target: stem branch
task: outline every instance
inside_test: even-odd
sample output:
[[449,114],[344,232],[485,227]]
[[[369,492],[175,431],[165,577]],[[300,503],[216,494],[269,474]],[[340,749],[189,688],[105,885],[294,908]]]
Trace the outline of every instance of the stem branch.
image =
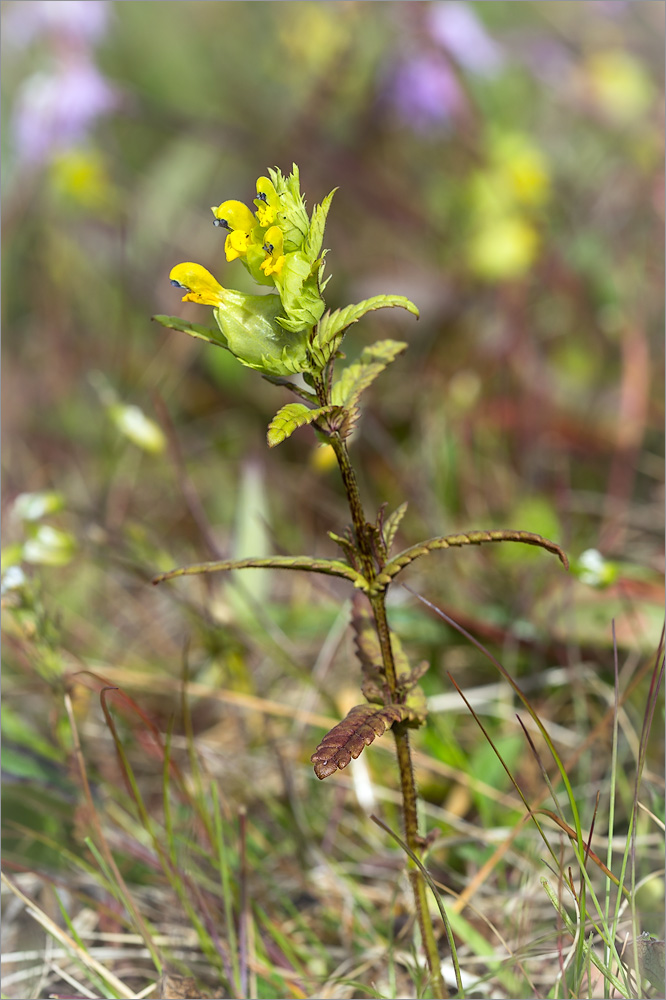
[[[355,538],[364,576],[371,582],[375,579],[379,569],[361,499],[356,477],[345,442],[336,431],[329,438],[337,459],[350,510]],[[408,728],[404,722],[393,726],[399,771],[403,810],[403,818],[406,841],[412,852],[420,859],[423,843],[418,827],[417,796],[412,763]],[[442,976],[438,948],[428,904],[426,884],[421,871],[409,858],[409,876],[414,896],[417,917],[432,979],[433,996],[447,1000],[448,992]],[[370,598],[381,651],[385,676],[391,701],[398,701],[398,681],[385,602],[385,589]],[[324,381],[317,380],[316,388],[321,406],[329,403],[329,388]]]

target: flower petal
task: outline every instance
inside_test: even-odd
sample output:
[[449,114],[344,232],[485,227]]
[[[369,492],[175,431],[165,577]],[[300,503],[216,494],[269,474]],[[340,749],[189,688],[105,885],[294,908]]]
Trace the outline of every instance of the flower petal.
[[210,272],[200,265],[192,262],[186,262],[175,266],[171,271],[169,276],[171,283],[187,292],[181,301],[190,301],[218,307],[224,302],[224,290]]

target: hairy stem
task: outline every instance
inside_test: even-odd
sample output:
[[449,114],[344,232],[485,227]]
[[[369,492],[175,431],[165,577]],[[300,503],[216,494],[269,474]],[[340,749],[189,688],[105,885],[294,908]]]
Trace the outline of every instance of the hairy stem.
[[[373,582],[380,568],[376,562],[355,474],[345,441],[334,432],[329,439],[336,455],[349,505],[358,552],[366,579]],[[420,858],[423,843],[418,830],[417,796],[411,754],[408,729],[403,722],[392,726],[396,747],[403,807],[403,817],[406,840],[411,850]],[[448,993],[441,972],[439,953],[428,905],[426,884],[421,872],[410,859],[408,863],[418,921],[431,975],[434,996],[446,1000]],[[386,679],[392,702],[397,700],[397,675],[385,605],[385,590],[370,598],[379,640]],[[316,388],[322,405],[328,402],[327,387],[321,382]]]

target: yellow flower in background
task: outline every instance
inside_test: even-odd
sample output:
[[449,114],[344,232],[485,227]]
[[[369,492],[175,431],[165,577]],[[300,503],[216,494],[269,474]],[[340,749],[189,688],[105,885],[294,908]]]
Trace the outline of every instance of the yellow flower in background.
[[479,228],[469,241],[467,256],[469,268],[477,276],[489,281],[500,281],[521,277],[529,270],[537,256],[539,245],[538,235],[534,227],[521,216],[507,216],[496,220],[490,220],[486,226]]
[[114,202],[114,191],[104,162],[100,155],[91,149],[67,149],[54,157],[50,167],[51,180],[56,193],[83,208],[105,212]]
[[620,121],[629,121],[646,113],[649,109],[654,97],[654,88],[647,74],[639,62],[625,51],[612,49],[593,54],[587,61],[585,67],[588,85],[596,102],[607,115]]
[[542,151],[524,133],[498,133],[491,141],[488,157],[489,163],[487,167],[474,173],[469,181],[469,193],[470,207],[475,215],[485,217],[492,215],[498,217],[515,212],[517,208],[537,209],[546,203],[550,195],[551,183],[547,160]]
[[515,201],[528,205],[537,206],[542,204],[548,199],[550,192],[550,176],[546,159],[542,151],[525,135],[518,133],[499,134],[491,149],[491,159],[496,165],[496,169],[508,186],[511,196]]
[[529,270],[538,255],[539,239],[535,221],[550,197],[551,181],[546,156],[526,134],[515,132],[498,132],[489,140],[488,167],[475,172],[468,182],[468,194],[470,235],[467,248],[467,264],[474,275],[489,281],[510,280],[521,276]]
[[267,255],[266,260],[259,266],[266,276],[273,274],[279,276],[283,268],[286,259],[283,253],[283,234],[277,226],[273,226],[267,230],[265,237],[265,241],[262,248]]
[[322,444],[312,451],[310,458],[311,466],[319,473],[325,473],[337,466],[337,459],[333,447],[329,444]]

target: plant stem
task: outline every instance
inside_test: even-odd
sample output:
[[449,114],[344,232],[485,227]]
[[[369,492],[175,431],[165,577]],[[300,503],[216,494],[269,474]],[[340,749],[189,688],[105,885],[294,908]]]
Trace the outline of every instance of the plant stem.
[[[330,436],[330,442],[336,455],[349,505],[358,552],[366,579],[374,581],[378,569],[361,500],[355,473],[351,463],[346,443],[336,432]],[[404,722],[392,726],[396,747],[403,807],[403,818],[406,841],[411,850],[420,858],[423,843],[418,827],[417,796],[411,754],[408,729]],[[432,980],[434,997],[447,999],[448,992],[441,973],[441,965],[433,926],[428,904],[426,884],[421,872],[410,859],[408,863],[417,916]],[[397,701],[398,689],[397,675],[385,605],[385,592],[381,591],[370,599],[382,655],[385,676],[392,701]],[[321,384],[321,400],[323,406],[328,394]]]

